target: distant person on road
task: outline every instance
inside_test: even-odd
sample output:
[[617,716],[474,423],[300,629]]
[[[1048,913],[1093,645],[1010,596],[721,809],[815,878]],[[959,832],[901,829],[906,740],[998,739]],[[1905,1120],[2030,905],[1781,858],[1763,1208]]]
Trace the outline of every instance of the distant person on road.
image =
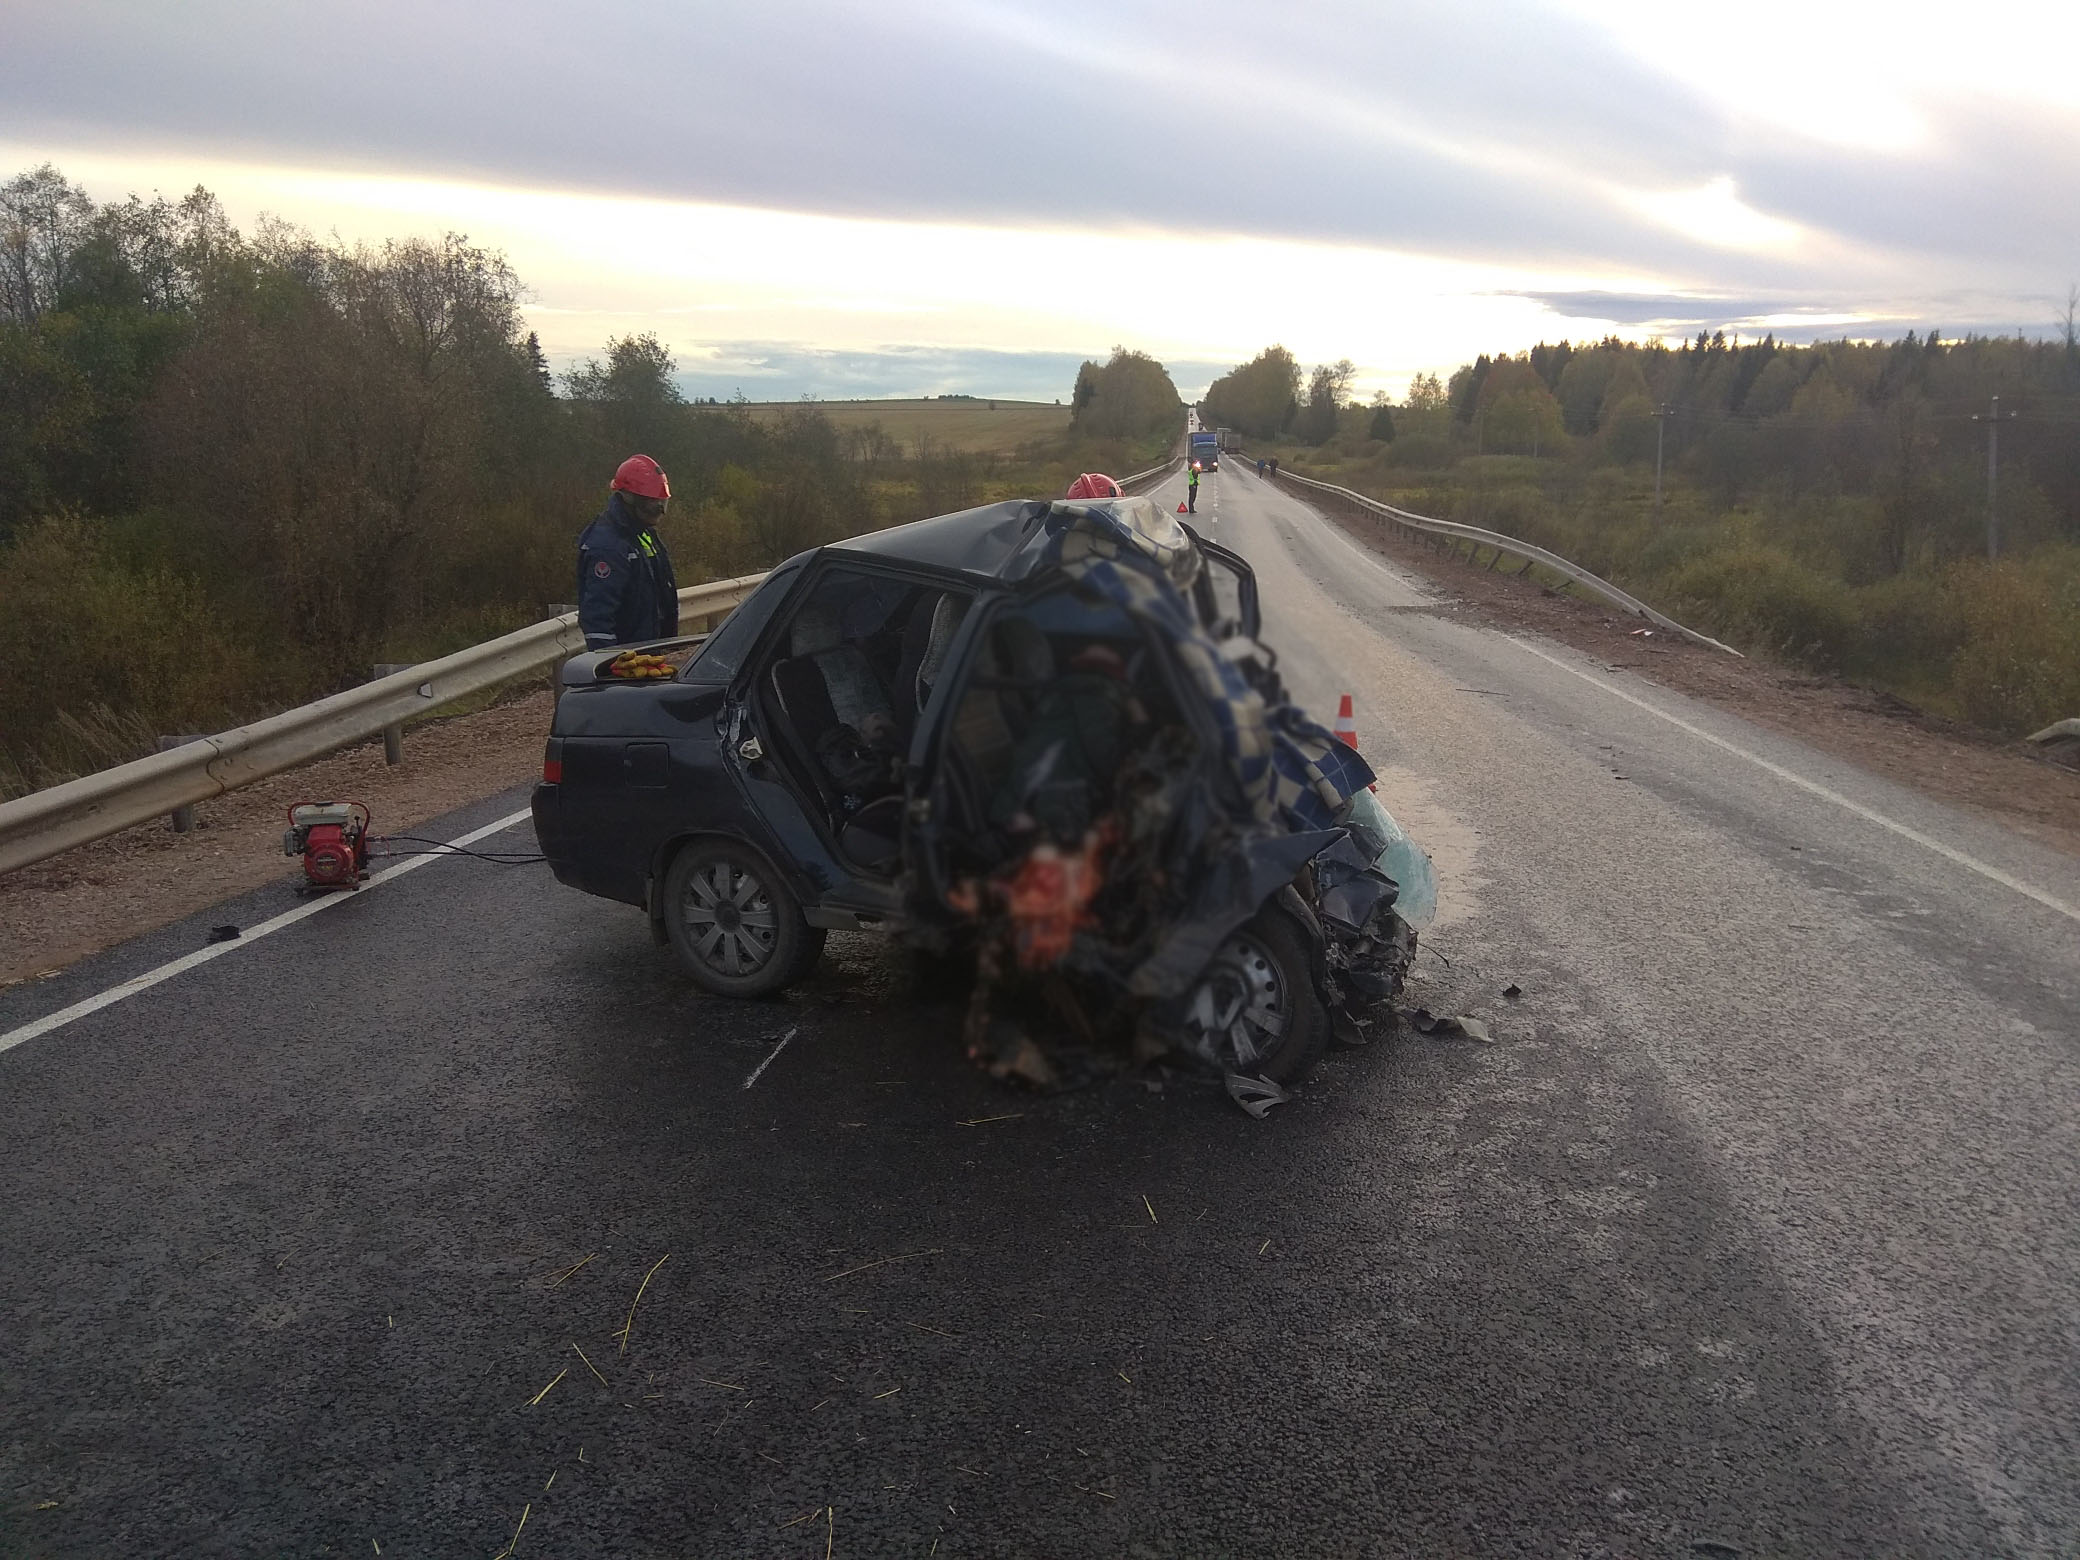
[[1274,478],[1278,475],[1279,461],[1276,457],[1269,459],[1269,474]]
[[653,458],[637,453],[623,462],[613,476],[608,504],[579,537],[577,592],[579,624],[589,650],[672,637],[678,632],[679,616],[676,581],[668,552],[654,528],[667,509],[670,491],[665,472]]
[[1264,476],[1266,471],[1266,462],[1263,458],[1259,458],[1255,464],[1256,473],[1260,478]]
[[1187,488],[1188,498],[1188,512],[1195,513],[1200,481],[1200,468],[1198,462],[1190,462],[1188,468]]
[[1123,496],[1118,482],[1103,473],[1083,473],[1071,484],[1065,495],[1066,499],[1084,501],[1110,499]]

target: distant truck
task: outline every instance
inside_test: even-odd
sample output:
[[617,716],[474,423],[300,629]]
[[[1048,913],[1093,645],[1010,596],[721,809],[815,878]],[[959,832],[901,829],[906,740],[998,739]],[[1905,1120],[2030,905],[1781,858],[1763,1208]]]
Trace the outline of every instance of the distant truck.
[[1217,433],[1211,430],[1194,429],[1189,435],[1188,455],[1191,461],[1199,466],[1202,471],[1217,470],[1219,461],[1219,445]]
[[1240,443],[1239,436],[1231,429],[1222,427],[1217,430],[1217,448],[1223,452],[1230,452],[1236,450]]

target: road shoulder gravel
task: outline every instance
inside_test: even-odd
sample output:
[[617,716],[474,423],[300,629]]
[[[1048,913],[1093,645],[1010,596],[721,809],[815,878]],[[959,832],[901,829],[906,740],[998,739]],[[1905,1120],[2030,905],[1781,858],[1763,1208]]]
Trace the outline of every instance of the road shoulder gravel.
[[165,820],[156,820],[0,878],[0,989],[49,977],[92,954],[295,873],[280,844],[289,805],[308,800],[360,800],[370,805],[378,835],[407,833],[464,805],[527,783],[537,774],[553,706],[546,688],[484,710],[415,726],[407,732],[403,766],[386,767],[378,740],[198,805],[196,829],[176,835]]

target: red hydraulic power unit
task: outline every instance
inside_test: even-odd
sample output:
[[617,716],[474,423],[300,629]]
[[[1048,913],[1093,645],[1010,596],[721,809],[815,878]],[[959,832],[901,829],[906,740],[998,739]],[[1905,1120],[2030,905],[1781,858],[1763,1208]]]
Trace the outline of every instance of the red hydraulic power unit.
[[359,802],[300,803],[289,809],[290,827],[284,835],[284,854],[300,857],[309,887],[356,889],[366,874],[369,850],[370,809]]

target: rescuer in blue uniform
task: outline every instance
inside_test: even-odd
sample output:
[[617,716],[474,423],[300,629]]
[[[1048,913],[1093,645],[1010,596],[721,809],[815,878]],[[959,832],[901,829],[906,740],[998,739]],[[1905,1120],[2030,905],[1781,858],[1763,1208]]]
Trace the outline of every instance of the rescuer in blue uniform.
[[667,509],[670,493],[665,473],[653,457],[637,454],[624,461],[614,474],[608,506],[581,534],[578,544],[577,596],[579,624],[589,650],[666,638],[678,633],[679,615],[676,582],[669,554],[654,528]]

